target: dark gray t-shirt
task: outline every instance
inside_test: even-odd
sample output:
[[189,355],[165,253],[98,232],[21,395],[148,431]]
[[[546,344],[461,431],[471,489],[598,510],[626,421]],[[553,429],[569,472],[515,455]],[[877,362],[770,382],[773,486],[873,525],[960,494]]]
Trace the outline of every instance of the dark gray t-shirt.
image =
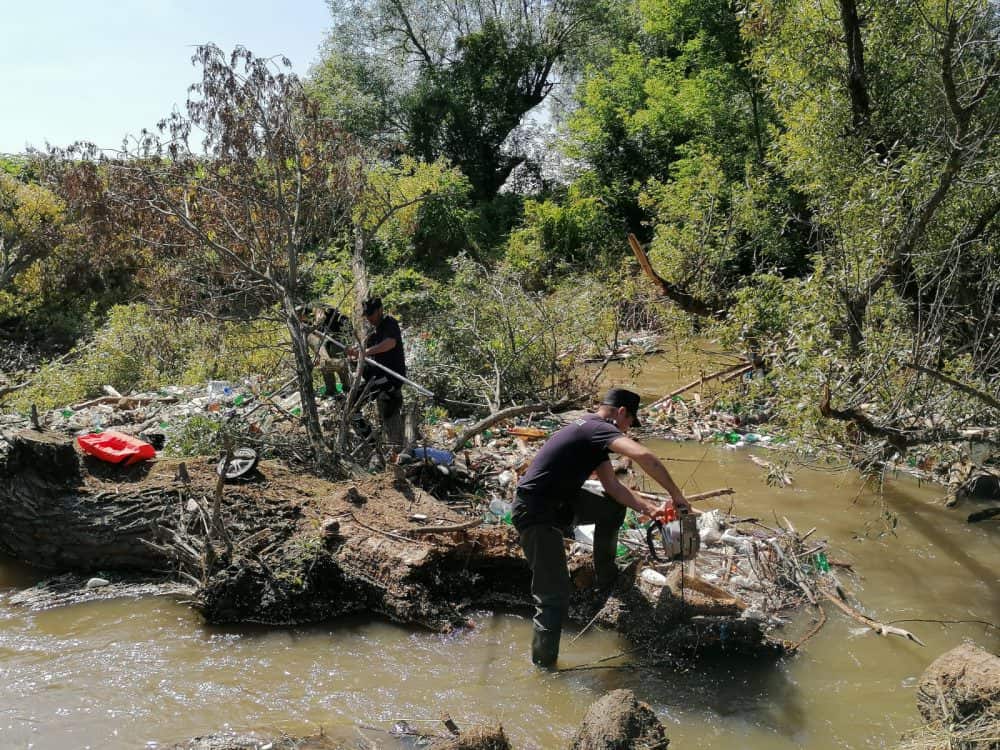
[[621,430],[595,413],[567,424],[550,438],[534,458],[527,472],[518,484],[517,495],[512,514],[514,524],[519,530],[535,524],[548,523],[562,525],[572,518],[572,510],[569,506],[570,501],[589,476],[609,455],[609,444],[622,435]]

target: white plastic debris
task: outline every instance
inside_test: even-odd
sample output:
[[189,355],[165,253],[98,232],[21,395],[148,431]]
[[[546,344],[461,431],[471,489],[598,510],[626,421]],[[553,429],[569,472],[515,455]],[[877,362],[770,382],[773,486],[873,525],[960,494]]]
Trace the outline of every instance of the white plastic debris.
[[86,588],[95,588],[102,587],[110,585],[110,581],[99,577],[93,577],[87,581]]
[[722,543],[734,548],[740,552],[750,554],[753,550],[754,543],[751,538],[740,535],[727,528],[721,535],[720,540]]
[[592,548],[593,545],[595,525],[591,524],[574,527],[574,539],[583,546]]
[[220,380],[209,380],[207,388],[207,396],[214,398],[218,398],[232,395],[233,391],[233,384],[228,381]]
[[640,575],[641,579],[654,586],[662,587],[667,585],[667,578],[662,574],[651,568],[644,568]]
[[514,472],[509,470],[505,470],[498,475],[497,479],[498,483],[502,488],[506,488],[513,482],[514,478]]
[[752,591],[762,591],[763,589],[760,583],[745,576],[733,576],[730,580],[730,585]]
[[722,539],[724,524],[722,518],[721,510],[715,509],[699,515],[697,521],[699,533],[701,541],[704,545],[711,545],[718,544]]

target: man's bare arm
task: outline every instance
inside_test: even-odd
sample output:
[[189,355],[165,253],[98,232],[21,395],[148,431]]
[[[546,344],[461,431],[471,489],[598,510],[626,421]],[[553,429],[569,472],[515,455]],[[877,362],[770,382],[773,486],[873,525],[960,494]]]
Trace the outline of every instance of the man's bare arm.
[[622,436],[612,441],[608,447],[611,451],[630,458],[638,464],[645,472],[649,476],[668,492],[673,500],[676,508],[690,509],[690,505],[664,465],[651,451],[630,438]]
[[640,513],[655,517],[663,510],[663,506],[639,496],[634,493],[617,479],[610,461],[604,461],[597,467],[596,472],[606,493],[617,502]]

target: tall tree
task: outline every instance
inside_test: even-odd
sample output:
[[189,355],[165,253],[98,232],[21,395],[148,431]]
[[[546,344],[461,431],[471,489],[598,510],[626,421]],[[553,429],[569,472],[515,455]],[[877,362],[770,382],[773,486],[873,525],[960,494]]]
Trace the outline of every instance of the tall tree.
[[785,397],[800,404],[817,404],[823,416],[852,422],[855,430],[870,435],[881,457],[917,444],[959,438],[963,429],[984,423],[983,406],[995,409],[995,402],[973,395],[996,393],[1000,365],[1000,170],[1000,13],[990,0],[923,0],[917,3],[887,3],[856,0],[758,0],[749,7],[746,29],[754,38],[754,61],[783,125],[776,138],[774,160],[807,202],[811,212],[814,273],[801,288],[768,295],[773,310],[757,317],[784,320],[773,329],[782,351],[792,351]]
[[334,25],[323,61],[315,68],[313,84],[332,115],[360,135],[392,147],[403,148],[429,162],[445,156],[468,177],[475,197],[484,201],[495,195],[515,167],[524,161],[525,154],[510,146],[510,137],[527,113],[546,98],[554,86],[556,65],[569,50],[583,41],[587,24],[594,16],[594,7],[574,0],[499,0],[369,0],[351,3],[330,2]]
[[[202,81],[192,86],[185,110],[163,120],[155,132],[144,130],[135,147],[113,155],[98,152],[92,145],[80,144],[66,153],[53,153],[51,162],[65,173],[62,183],[100,192],[113,222],[127,230],[137,244],[154,249],[159,260],[161,294],[170,294],[185,311],[208,315],[254,314],[276,308],[287,329],[296,368],[305,424],[317,461],[327,454],[314,400],[311,357],[296,310],[306,291],[302,267],[307,251],[350,229],[352,208],[363,185],[363,159],[350,138],[330,125],[304,90],[299,79],[288,71],[289,61],[260,58],[239,46],[228,56],[212,44],[197,49],[192,61],[202,68]],[[71,180],[65,172],[83,175]]]

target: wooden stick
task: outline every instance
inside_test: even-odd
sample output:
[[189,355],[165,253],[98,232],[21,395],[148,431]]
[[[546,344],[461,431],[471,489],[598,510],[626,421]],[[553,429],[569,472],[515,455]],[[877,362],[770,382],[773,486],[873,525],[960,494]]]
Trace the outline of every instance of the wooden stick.
[[[735,494],[734,488],[721,488],[714,490],[684,496],[689,502],[693,502],[712,498],[720,496]],[[670,497],[664,494],[657,494],[633,490],[636,494],[647,499],[660,500],[664,500]]]
[[452,445],[451,452],[456,452],[461,449],[465,442],[484,431],[496,423],[508,418],[534,412],[536,413],[547,412],[564,405],[564,400],[554,404],[548,403],[539,403],[509,407],[494,413],[474,424],[456,438]]
[[789,644],[789,651],[797,651],[804,643],[815,635],[824,626],[827,621],[827,617],[824,610],[818,604],[815,605],[819,615],[818,621],[814,627],[800,639],[794,643]]
[[483,523],[482,519],[475,519],[468,522],[457,524],[442,526],[424,526],[411,529],[400,529],[401,533],[414,533],[418,534],[454,532],[461,531],[477,527]]
[[754,365],[748,364],[735,371],[724,376],[720,381],[720,382],[724,383],[734,379],[744,374],[744,373],[752,371]]
[[860,613],[838,597],[826,590],[821,590],[823,595],[846,614],[882,636],[894,635],[905,638],[922,646],[926,646],[920,639],[908,631],[876,621]]
[[753,367],[744,362],[724,368],[724,369],[704,376],[673,391],[644,408],[646,410],[656,409],[666,402],[671,402],[674,397],[706,382],[738,371],[742,373]]

